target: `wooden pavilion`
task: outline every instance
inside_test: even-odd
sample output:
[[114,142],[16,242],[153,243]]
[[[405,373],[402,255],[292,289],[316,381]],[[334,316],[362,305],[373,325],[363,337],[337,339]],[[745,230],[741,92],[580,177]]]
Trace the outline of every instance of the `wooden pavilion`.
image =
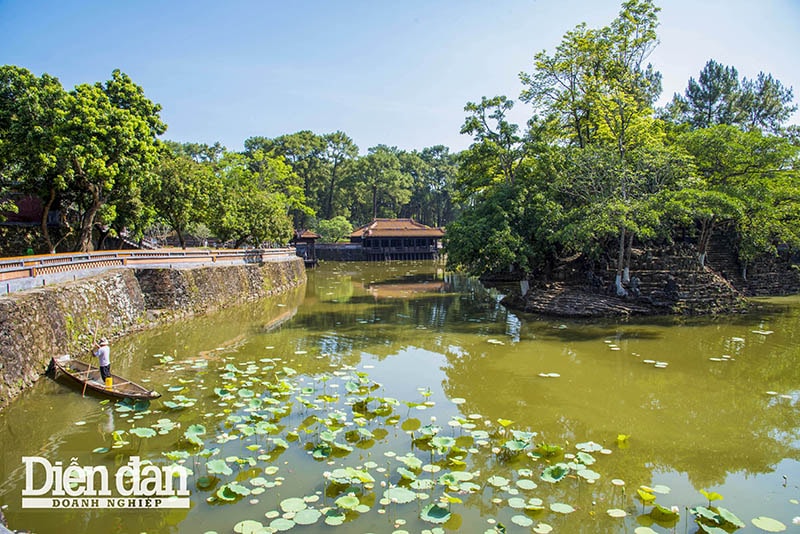
[[304,259],[306,266],[313,266],[317,264],[316,245],[316,240],[320,238],[320,235],[308,230],[295,230],[294,236],[291,242],[295,247],[296,254]]
[[439,243],[444,235],[444,228],[430,227],[415,221],[411,218],[397,219],[378,218],[350,233],[350,242],[354,244],[361,244],[365,259],[369,261],[400,260],[414,260],[435,259],[439,258]]

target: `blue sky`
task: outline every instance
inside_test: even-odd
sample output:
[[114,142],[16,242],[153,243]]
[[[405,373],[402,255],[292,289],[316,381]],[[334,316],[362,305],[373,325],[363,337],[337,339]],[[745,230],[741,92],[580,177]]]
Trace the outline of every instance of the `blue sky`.
[[[169,127],[164,137],[183,142],[220,142],[231,150],[242,150],[244,139],[257,135],[272,137],[307,129],[319,134],[340,130],[351,136],[362,151],[380,143],[411,150],[443,143],[455,151],[468,147],[470,138],[459,134],[466,102],[502,93],[516,100],[522,88],[517,76],[520,71],[532,71],[532,55],[541,50],[552,51],[566,32],[582,21],[595,28],[608,24],[619,11],[621,0],[282,0],[176,1],[0,0],[0,64],[13,64],[58,77],[67,90],[77,84],[107,80],[117,67],[143,87],[148,98],[163,105],[162,117]],[[742,76],[755,77],[759,71],[769,72],[795,91],[795,102],[800,101],[800,0],[660,0],[660,44],[649,59],[663,75],[662,103],[685,89],[689,76],[696,76],[709,58],[736,67]],[[528,106],[518,102],[513,117],[522,124],[532,113]]]

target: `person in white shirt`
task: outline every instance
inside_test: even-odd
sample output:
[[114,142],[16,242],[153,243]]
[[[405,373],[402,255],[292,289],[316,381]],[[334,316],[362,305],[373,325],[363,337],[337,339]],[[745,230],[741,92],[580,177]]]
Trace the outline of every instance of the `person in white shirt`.
[[107,378],[111,376],[110,367],[110,352],[109,343],[107,339],[103,336],[96,345],[96,349],[93,354],[99,361],[99,365],[102,381],[105,382]]

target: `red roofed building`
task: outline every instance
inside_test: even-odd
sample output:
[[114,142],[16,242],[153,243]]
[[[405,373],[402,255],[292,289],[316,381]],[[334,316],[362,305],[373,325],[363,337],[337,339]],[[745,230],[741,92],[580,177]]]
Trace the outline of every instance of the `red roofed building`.
[[361,243],[365,257],[369,261],[430,259],[438,259],[439,249],[439,242],[444,235],[444,229],[436,227],[430,227],[410,219],[375,219],[371,222],[357,229],[350,234],[350,243]]
[[316,265],[317,261],[316,252],[316,240],[322,236],[310,230],[295,230],[291,243],[295,245],[297,255],[303,258],[306,265],[311,266]]

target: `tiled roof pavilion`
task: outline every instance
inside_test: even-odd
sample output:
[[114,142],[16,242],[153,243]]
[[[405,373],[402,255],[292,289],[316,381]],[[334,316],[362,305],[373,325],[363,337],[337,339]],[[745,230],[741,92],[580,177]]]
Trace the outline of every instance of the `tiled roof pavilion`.
[[361,238],[378,237],[427,238],[442,238],[444,235],[444,229],[437,227],[430,227],[420,223],[410,218],[396,219],[378,218],[365,225],[358,228],[350,234],[351,241]]

